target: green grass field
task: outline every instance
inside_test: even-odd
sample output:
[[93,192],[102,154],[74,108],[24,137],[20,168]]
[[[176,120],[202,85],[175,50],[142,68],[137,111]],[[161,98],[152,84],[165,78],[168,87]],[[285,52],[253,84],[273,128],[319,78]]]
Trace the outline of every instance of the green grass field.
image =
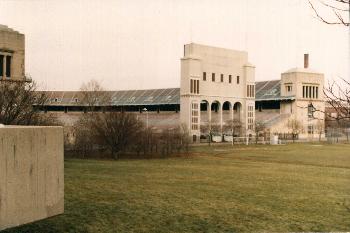
[[330,145],[296,144],[280,146],[232,146],[194,147],[190,157],[162,159],[106,161],[86,160],[76,160],[70,159],[65,161],[65,214],[8,231],[9,232],[156,232],[204,232],[299,231],[350,231],[350,145]]

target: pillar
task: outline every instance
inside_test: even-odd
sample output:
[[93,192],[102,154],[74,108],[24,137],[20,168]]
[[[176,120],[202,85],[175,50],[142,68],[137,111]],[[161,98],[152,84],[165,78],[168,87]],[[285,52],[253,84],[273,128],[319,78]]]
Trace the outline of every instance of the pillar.
[[208,113],[208,122],[211,127],[211,102],[208,101],[207,111]]
[[221,134],[222,134],[223,124],[222,125],[223,121],[223,103],[222,106],[219,107],[219,113],[220,127]]

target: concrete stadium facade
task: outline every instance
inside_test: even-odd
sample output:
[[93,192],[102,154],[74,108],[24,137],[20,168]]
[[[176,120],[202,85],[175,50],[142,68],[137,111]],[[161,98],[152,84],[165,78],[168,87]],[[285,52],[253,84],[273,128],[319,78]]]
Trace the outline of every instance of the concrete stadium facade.
[[191,43],[184,46],[184,56],[181,60],[180,115],[181,122],[188,126],[194,141],[201,137],[201,127],[214,124],[218,125],[220,134],[223,134],[223,126],[227,121],[235,119],[241,121],[244,131],[248,134],[252,134],[254,125],[255,117],[254,111],[255,107],[255,67],[248,62],[248,56],[247,52],[237,51]]
[[[246,136],[255,134],[255,122],[263,122],[272,134],[290,134],[292,130],[287,124],[292,120],[296,120],[303,126],[298,129],[299,138],[307,139],[315,137],[320,132],[319,128],[324,128],[325,102],[323,95],[324,74],[311,70],[308,66],[308,56],[305,56],[304,68],[294,68],[282,73],[280,79],[268,81],[255,82],[255,66],[249,63],[247,52],[209,46],[192,43],[184,46],[184,55],[181,59],[181,74],[180,88],[154,89],[148,90],[110,91],[106,92],[110,99],[103,106],[106,111],[126,111],[138,114],[138,118],[148,123],[151,127],[160,129],[186,123],[194,141],[199,141],[200,136],[204,134],[203,129],[216,125],[217,129],[215,133],[221,135],[226,134],[224,127],[229,121],[239,121],[242,125],[242,129],[238,136]],[[0,24],[0,79],[7,81],[26,81],[24,65],[25,46],[24,35]],[[80,91],[45,91],[49,98],[41,110],[52,113],[68,127],[73,126],[82,113],[87,109]]]
[[[323,74],[308,68],[308,56],[304,68],[294,68],[282,73],[280,79],[267,81],[255,81],[255,67],[248,62],[248,54],[244,52],[196,44],[184,45],[184,55],[181,59],[181,81],[180,88],[118,91],[106,91],[110,99],[104,108],[111,111],[123,111],[136,113],[139,119],[149,123],[154,129],[160,129],[172,127],[181,124],[187,125],[194,142],[198,142],[200,137],[206,134],[200,129],[215,125],[219,130],[213,134],[222,135],[226,134],[224,127],[230,120],[241,121],[242,129],[237,136],[251,136],[256,133],[254,128],[256,122],[263,123],[271,135],[279,135],[283,138],[291,135],[292,131],[297,131],[298,139],[308,140],[318,138],[320,133],[324,138],[325,102],[323,94],[324,78]],[[48,91],[49,100],[42,110],[46,112],[51,112],[68,127],[72,127],[85,108],[81,91]],[[297,121],[300,126],[297,130],[290,127],[291,121]]]
[[[155,129],[169,128],[181,124],[186,124],[195,142],[201,141],[198,139],[205,134],[201,129],[215,125],[219,129],[213,134],[222,135],[227,134],[224,126],[231,120],[240,121],[243,129],[235,136],[250,136],[255,134],[255,122],[263,123],[271,135],[277,135],[286,140],[293,132],[298,134],[298,139],[309,140],[320,136],[324,137],[325,103],[323,94],[324,78],[323,74],[308,68],[308,56],[305,57],[305,66],[301,68],[294,68],[282,73],[280,79],[267,81],[255,81],[255,67],[248,62],[248,54],[244,52],[196,44],[184,45],[184,55],[181,59],[181,83],[180,88],[118,91],[106,91],[110,99],[105,109],[113,111],[120,111],[133,112],[143,121]],[[65,123],[67,127],[73,126],[79,115],[86,107],[82,100],[82,92],[45,92],[50,98],[43,110],[47,112],[55,113],[56,117]],[[299,126],[296,130],[290,126],[292,121],[297,121]]]

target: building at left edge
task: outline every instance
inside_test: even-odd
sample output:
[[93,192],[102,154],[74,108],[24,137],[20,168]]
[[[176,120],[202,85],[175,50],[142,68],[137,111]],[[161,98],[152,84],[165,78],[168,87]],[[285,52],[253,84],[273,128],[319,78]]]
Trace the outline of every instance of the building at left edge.
[[4,25],[0,25],[0,80],[15,81],[26,81],[25,74],[25,38],[24,34],[18,32]]

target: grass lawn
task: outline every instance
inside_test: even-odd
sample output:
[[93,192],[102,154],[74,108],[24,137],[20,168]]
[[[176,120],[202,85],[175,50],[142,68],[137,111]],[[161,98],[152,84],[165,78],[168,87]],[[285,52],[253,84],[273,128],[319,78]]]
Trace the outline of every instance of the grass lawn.
[[297,144],[280,146],[261,145],[257,146],[210,146],[193,147],[192,156],[183,158],[107,161],[69,159],[65,161],[65,214],[7,231],[8,232],[156,232],[204,232],[299,231],[350,231],[350,145],[330,145]]

